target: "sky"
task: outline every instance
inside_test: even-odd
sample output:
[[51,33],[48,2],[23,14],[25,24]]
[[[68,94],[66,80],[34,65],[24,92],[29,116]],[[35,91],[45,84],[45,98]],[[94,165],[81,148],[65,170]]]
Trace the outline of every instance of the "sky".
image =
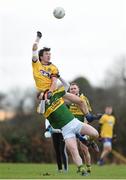
[[[111,66],[118,57],[126,54],[126,0],[45,0],[0,0],[0,73],[0,91],[6,92],[16,87],[22,88],[35,87],[32,72],[31,60],[32,54],[31,48],[36,36],[38,30],[42,32],[43,36],[39,44],[39,48],[46,46],[51,47],[51,60],[59,69],[60,73],[67,81],[71,81],[76,78],[82,76],[88,79],[92,85],[99,86],[102,82],[106,74],[107,69],[111,68]],[[59,6],[64,8],[66,13],[65,17],[62,19],[56,19],[53,15],[54,8]]]

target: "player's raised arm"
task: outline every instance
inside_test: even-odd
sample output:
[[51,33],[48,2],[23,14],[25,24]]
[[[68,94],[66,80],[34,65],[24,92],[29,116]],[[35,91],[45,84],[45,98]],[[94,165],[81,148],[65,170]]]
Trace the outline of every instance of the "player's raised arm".
[[32,47],[32,61],[35,62],[38,60],[38,45],[40,40],[42,36],[42,33],[38,31],[37,30],[37,35],[34,43]]
[[62,84],[60,84],[58,88],[62,87],[63,85],[64,87],[66,92],[67,92],[70,86],[71,85],[60,76],[59,79],[60,80]]

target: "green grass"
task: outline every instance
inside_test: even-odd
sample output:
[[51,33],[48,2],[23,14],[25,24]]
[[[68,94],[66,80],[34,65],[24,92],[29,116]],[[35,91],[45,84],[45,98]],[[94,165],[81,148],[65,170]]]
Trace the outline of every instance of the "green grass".
[[[92,168],[92,172],[90,176],[84,177],[76,173],[76,166],[74,165],[69,165],[69,172],[65,173],[58,173],[56,169],[56,164],[30,164],[4,163],[0,163],[0,179],[126,179],[126,165],[107,165],[100,167],[96,165],[93,165]],[[48,173],[47,172],[51,175],[43,176],[44,173]]]

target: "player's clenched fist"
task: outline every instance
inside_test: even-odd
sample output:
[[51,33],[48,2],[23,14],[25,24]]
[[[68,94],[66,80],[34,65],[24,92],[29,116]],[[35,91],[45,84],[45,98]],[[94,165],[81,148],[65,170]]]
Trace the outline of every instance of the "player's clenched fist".
[[41,38],[42,37],[42,33],[39,31],[37,31],[37,37]]

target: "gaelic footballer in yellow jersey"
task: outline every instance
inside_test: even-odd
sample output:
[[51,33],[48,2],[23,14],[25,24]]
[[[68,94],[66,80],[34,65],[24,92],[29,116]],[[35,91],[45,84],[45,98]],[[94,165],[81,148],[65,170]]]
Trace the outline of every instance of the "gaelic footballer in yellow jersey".
[[113,136],[113,129],[115,122],[115,117],[113,115],[109,114],[104,114],[101,118],[99,122],[101,126],[101,133],[100,134],[102,138],[112,138]]
[[103,148],[100,158],[98,162],[98,165],[102,165],[106,162],[104,161],[106,156],[112,151],[112,143],[113,133],[115,122],[115,118],[112,114],[113,109],[112,106],[107,106],[105,109],[105,113],[101,118],[99,121],[100,127],[99,129],[101,138],[102,138]]
[[[95,146],[95,151],[97,147],[97,151],[98,153],[99,149],[97,145],[94,140],[89,137],[90,136],[84,135],[76,134],[76,137],[81,141],[79,142],[78,140],[79,146],[80,144],[80,149],[84,157],[85,162],[87,171],[89,173],[91,173],[91,157],[88,147],[90,146],[94,148]],[[71,83],[69,90],[69,92],[79,97],[80,97],[81,100],[84,101],[89,112],[93,111],[92,110],[92,109],[89,102],[88,98],[82,94],[80,94],[80,90],[78,85],[77,84],[73,82],[74,83]],[[86,122],[87,124],[87,121],[85,119],[86,114],[83,114],[81,110],[76,104],[72,103],[68,105],[70,112],[72,112],[72,114],[82,122]]]
[[[32,59],[33,75],[38,92],[43,92],[47,91],[47,93],[51,93],[52,92],[56,89],[56,85],[57,81],[58,71],[57,67],[50,62],[51,57],[50,48],[45,47],[38,52],[38,44],[42,36],[42,34],[41,32],[37,32],[37,36],[34,45],[33,43],[32,52]],[[47,95],[48,97],[48,94]]]
[[[74,82],[73,81],[70,85],[69,91],[70,93],[75,95],[79,97],[80,97],[80,98],[84,103],[85,101],[85,105],[89,113],[90,112],[92,111],[92,109],[89,102],[88,98],[82,94],[80,94],[80,90],[78,85]],[[69,104],[68,105],[69,109],[73,114],[73,115],[81,121],[83,122],[84,120],[84,116],[87,114],[83,113],[82,112],[78,105],[77,105],[73,103]]]
[[[79,119],[79,120],[83,122],[84,121],[84,117],[85,113],[84,115],[81,110],[78,106],[78,105],[72,103],[68,106],[69,108],[69,109],[75,117]],[[79,96],[81,100],[85,101],[88,109],[90,113],[92,111],[88,98],[82,94],[79,94],[81,95],[77,95]]]

